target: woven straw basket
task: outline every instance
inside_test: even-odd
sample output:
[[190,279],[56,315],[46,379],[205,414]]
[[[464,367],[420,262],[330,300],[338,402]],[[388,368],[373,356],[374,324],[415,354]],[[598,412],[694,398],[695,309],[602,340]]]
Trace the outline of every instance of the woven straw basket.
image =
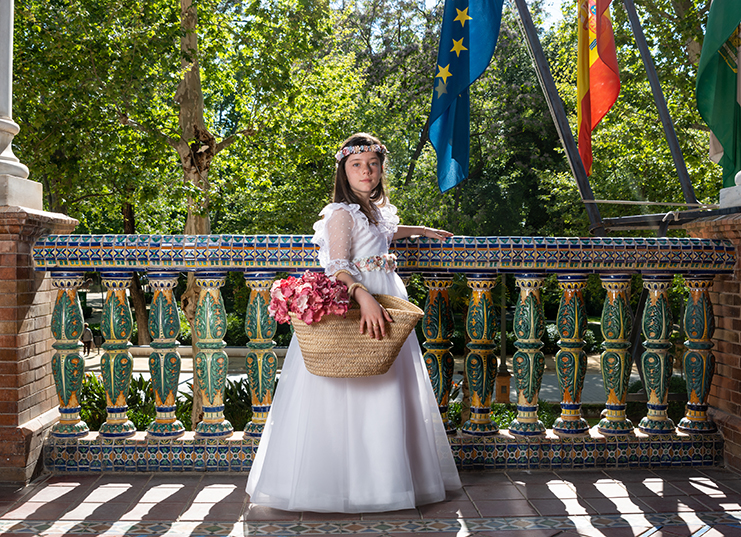
[[395,322],[386,323],[386,336],[381,340],[372,339],[367,333],[359,334],[360,309],[356,307],[349,309],[345,318],[335,315],[326,315],[320,322],[309,325],[300,320],[295,313],[289,313],[303,356],[307,370],[312,374],[325,377],[348,378],[378,375],[386,373],[392,365],[405,341],[423,315],[423,311],[412,303],[397,297],[381,294],[373,296],[389,313]]

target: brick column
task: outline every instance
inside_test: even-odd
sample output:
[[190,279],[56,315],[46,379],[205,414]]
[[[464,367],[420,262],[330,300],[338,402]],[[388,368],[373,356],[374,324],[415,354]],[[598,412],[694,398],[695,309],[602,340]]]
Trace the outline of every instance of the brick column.
[[40,236],[54,233],[69,234],[77,224],[76,220],[63,215],[15,206],[0,205],[0,439],[0,482],[26,483],[31,479],[42,452],[42,440],[59,415],[56,409],[58,402],[51,369],[52,346],[51,317],[56,292],[52,289],[48,273],[33,271],[32,246]]
[[727,239],[734,244],[738,256],[733,275],[717,275],[709,294],[715,313],[716,330],[712,339],[714,345],[712,351],[715,358],[715,371],[708,401],[710,408],[707,415],[716,423],[724,438],[726,466],[741,472],[741,276],[741,214],[720,217],[700,219],[684,226],[691,237]]

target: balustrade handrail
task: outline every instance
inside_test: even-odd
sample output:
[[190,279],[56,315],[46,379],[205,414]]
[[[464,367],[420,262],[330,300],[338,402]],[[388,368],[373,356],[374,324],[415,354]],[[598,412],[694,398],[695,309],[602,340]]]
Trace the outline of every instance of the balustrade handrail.
[[[714,274],[732,272],[736,259],[735,247],[729,241],[714,239],[684,238],[619,238],[456,236],[441,242],[421,237],[394,241],[390,250],[398,256],[398,267],[401,272],[490,272],[607,273],[611,272],[646,273]],[[307,235],[49,235],[38,240],[33,249],[33,258],[37,270],[73,270],[194,271],[205,270],[258,272],[267,270],[290,271],[318,268],[317,247]]]
[[[460,428],[466,434],[487,436],[499,432],[490,415],[497,364],[494,339],[499,330],[492,291],[497,284],[497,273],[514,273],[519,290],[514,321],[516,339],[512,367],[518,394],[517,417],[509,427],[510,433],[526,437],[546,434],[536,410],[545,359],[541,351],[545,326],[541,289],[547,274],[557,274],[561,297],[557,320],[559,350],[556,356],[562,411],[552,430],[563,437],[588,434],[589,426],[581,414],[581,396],[586,370],[585,337],[587,322],[584,294],[589,273],[598,273],[605,292],[601,326],[605,341],[601,361],[607,401],[605,415],[597,427],[601,435],[632,435],[634,427],[626,415],[627,389],[633,360],[629,342],[633,313],[630,307],[631,274],[640,272],[648,299],[640,321],[645,342],[640,358],[648,400],[646,414],[637,429],[648,435],[715,432],[715,425],[707,418],[707,402],[714,366],[713,347],[714,315],[709,293],[716,275],[731,273],[736,265],[736,248],[726,240],[687,238],[455,237],[440,242],[421,237],[395,241],[392,245],[401,273],[421,273],[429,294],[422,323],[424,358],[445,426],[450,434],[456,431],[447,415],[453,367],[451,338],[454,330],[448,293],[454,272],[466,273],[472,291],[465,320],[469,341],[465,368],[471,392],[471,417]],[[250,378],[253,418],[244,430],[247,436],[260,436],[271,405],[277,367],[273,338],[277,322],[268,316],[269,291],[276,273],[318,269],[318,249],[307,235],[52,235],[39,239],[32,252],[37,270],[51,272],[52,285],[58,289],[51,327],[55,340],[52,366],[60,402],[61,419],[51,433],[58,438],[83,436],[89,430],[80,417],[79,392],[85,368],[79,341],[84,321],[78,295],[87,271],[98,271],[107,290],[101,329],[106,340],[100,366],[107,399],[107,419],[99,431],[104,438],[126,438],[136,431],[127,417],[127,397],[133,359],[128,350],[133,323],[126,292],[134,272],[146,271],[153,293],[148,326],[152,341],[149,365],[154,387],[157,416],[146,432],[152,438],[175,438],[185,432],[175,415],[175,396],[181,363],[176,340],[180,325],[175,289],[180,272],[194,272],[200,288],[194,329],[198,335],[194,367],[205,417],[195,428],[200,437],[228,437],[234,428],[224,417],[224,389],[228,360],[225,350],[226,314],[220,290],[229,271],[242,272],[251,290],[244,329],[249,340],[245,365]],[[687,412],[677,427],[668,415],[667,387],[673,366],[671,335],[674,327],[667,295],[675,274],[682,274],[689,293],[683,321],[687,349],[682,357],[687,379]]]

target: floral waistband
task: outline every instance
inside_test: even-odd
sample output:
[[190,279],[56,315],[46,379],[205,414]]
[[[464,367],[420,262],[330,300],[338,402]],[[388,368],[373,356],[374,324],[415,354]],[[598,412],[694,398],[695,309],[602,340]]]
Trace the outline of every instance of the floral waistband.
[[366,272],[382,270],[388,273],[392,272],[396,270],[396,255],[392,254],[383,254],[354,260],[353,263],[361,272]]

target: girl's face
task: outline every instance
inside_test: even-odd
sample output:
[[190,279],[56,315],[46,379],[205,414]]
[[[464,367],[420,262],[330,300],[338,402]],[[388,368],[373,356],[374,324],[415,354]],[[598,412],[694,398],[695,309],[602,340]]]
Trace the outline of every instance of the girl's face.
[[372,192],[378,185],[381,179],[382,171],[381,161],[377,153],[373,152],[365,152],[350,155],[345,162],[345,170],[351,190],[359,197],[368,200]]

